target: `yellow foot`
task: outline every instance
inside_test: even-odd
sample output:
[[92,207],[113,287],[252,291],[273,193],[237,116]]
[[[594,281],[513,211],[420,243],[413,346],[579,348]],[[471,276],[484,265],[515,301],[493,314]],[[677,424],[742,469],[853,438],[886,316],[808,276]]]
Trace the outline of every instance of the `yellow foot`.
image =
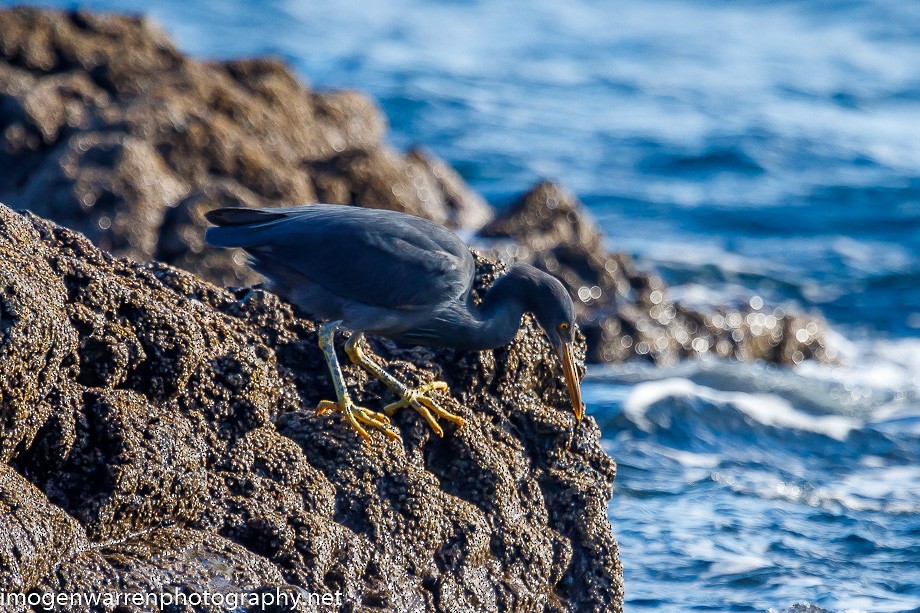
[[439,437],[443,437],[443,430],[436,420],[435,415],[445,419],[461,427],[466,423],[462,418],[440,407],[429,395],[434,390],[444,391],[448,390],[447,384],[441,381],[435,381],[413,389],[406,389],[402,399],[386,406],[383,411],[388,415],[392,415],[399,408],[411,407],[421,415],[426,420],[430,427]]
[[359,434],[366,443],[370,443],[372,439],[362,424],[381,430],[390,440],[399,440],[399,436],[390,424],[389,418],[385,415],[356,405],[348,399],[342,403],[322,399],[316,409],[316,415],[323,415],[333,411],[341,412],[354,430]]

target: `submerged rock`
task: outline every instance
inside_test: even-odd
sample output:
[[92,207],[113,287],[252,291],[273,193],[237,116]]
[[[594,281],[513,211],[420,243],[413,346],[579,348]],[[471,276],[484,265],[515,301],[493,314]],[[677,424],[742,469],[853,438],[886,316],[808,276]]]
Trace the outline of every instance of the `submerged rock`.
[[[804,602],[800,603],[796,603],[788,609],[784,609],[781,613],[832,613],[832,612],[810,603]],[[773,612],[773,609],[769,610]]]
[[[256,292],[247,300],[161,263],[140,264],[108,255],[83,236],[35,216],[0,208],[0,591],[67,592],[252,591],[282,589],[342,594],[343,610],[622,611],[622,572],[607,512],[616,465],[600,448],[598,427],[590,416],[576,427],[555,358],[543,333],[528,318],[510,347],[479,353],[398,348],[384,341],[373,345],[394,372],[415,383],[443,378],[451,387],[441,402],[468,422],[438,439],[415,412],[401,411],[393,420],[403,439],[393,443],[377,431],[368,446],[336,415],[316,417],[311,407],[334,394],[313,325],[271,294]],[[386,388],[349,364],[345,376],[359,403],[374,408],[392,400]],[[478,257],[477,292],[487,287],[502,268]]]
[[776,363],[793,364],[804,360],[833,361],[836,355],[825,345],[825,323],[817,317],[789,314],[765,306],[762,300],[744,308],[717,306],[704,313],[669,299],[666,284],[655,276],[639,271],[627,254],[606,252],[603,237],[586,210],[574,196],[555,184],[544,182],[532,189],[480,230],[479,236],[489,240],[496,254],[506,261],[526,261],[560,278],[569,289],[575,303],[580,326],[588,341],[588,362],[619,362],[638,357],[660,364],[669,364],[683,358],[711,355],[742,360],[763,360]]

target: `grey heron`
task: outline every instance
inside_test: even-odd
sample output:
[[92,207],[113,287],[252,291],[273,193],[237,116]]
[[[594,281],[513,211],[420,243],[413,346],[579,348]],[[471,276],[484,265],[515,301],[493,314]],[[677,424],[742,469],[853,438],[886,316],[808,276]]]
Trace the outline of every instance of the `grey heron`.
[[[532,312],[558,355],[576,418],[580,420],[584,411],[573,351],[575,328],[573,302],[561,281],[527,264],[515,264],[491,286],[478,306],[470,296],[476,267],[470,249],[457,235],[437,223],[403,213],[352,206],[317,204],[286,208],[219,208],[205,214],[213,225],[206,233],[206,242],[215,247],[245,249],[253,268],[267,278],[278,295],[325,322],[319,329],[319,343],[328,365],[338,400],[321,400],[317,411],[339,410],[365,441],[371,440],[365,426],[378,429],[394,440],[397,436],[387,416],[402,407],[413,407],[437,434],[443,436],[437,417],[462,426],[462,418],[442,408],[430,395],[435,390],[447,390],[447,384],[438,381],[413,389],[386,370],[360,346],[365,333],[388,338],[400,343],[472,350],[492,349],[512,342],[525,312]],[[333,345],[334,332],[339,326],[353,331],[344,348],[351,360],[388,385],[401,398],[379,412],[355,405],[348,392]]]

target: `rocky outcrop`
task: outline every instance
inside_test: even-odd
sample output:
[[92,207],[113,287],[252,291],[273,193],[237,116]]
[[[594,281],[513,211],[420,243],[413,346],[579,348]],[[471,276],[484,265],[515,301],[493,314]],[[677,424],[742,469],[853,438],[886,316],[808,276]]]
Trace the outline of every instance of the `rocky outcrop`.
[[430,152],[417,150],[404,157],[383,144],[386,123],[375,103],[356,91],[312,93],[280,61],[269,59],[206,63],[183,56],[163,33],[145,19],[85,12],[71,13],[21,8],[0,11],[0,178],[0,200],[18,208],[27,208],[87,234],[101,248],[138,259],[164,259],[223,284],[252,282],[256,277],[234,257],[202,250],[203,212],[219,204],[292,205],[321,201],[401,210],[451,225],[480,226],[491,217],[491,209],[449,167]]
[[[616,467],[600,447],[598,427],[590,416],[577,426],[567,406],[565,386],[546,338],[528,319],[510,347],[481,353],[400,349],[384,342],[373,346],[394,372],[414,382],[444,379],[451,389],[439,399],[468,423],[438,439],[411,410],[394,416],[402,440],[390,441],[378,432],[368,446],[336,414],[316,417],[311,408],[333,393],[313,325],[270,294],[256,292],[247,300],[162,263],[141,264],[107,255],[83,236],[35,216],[0,207],[0,592],[256,592],[275,589],[342,594],[343,611],[620,611],[623,576],[606,511]],[[391,400],[386,389],[355,366],[345,366],[345,377],[360,403],[375,408]],[[493,281],[501,267],[479,258],[476,292]],[[220,610],[201,606],[181,610]]]
[[581,328],[588,340],[588,360],[592,362],[619,362],[638,357],[660,364],[669,364],[683,358],[711,355],[742,360],[760,360],[789,364],[805,360],[834,361],[835,354],[824,342],[825,323],[817,317],[787,314],[759,303],[758,308],[715,307],[708,312],[694,310],[669,299],[666,285],[656,276],[638,271],[629,255],[606,252],[603,237],[584,208],[574,196],[552,183],[541,183],[505,210],[480,230],[479,236],[489,241],[496,254],[506,261],[526,261],[560,278],[571,291]]
[[488,225],[494,211],[450,167],[430,152],[416,149],[403,156],[384,144],[386,124],[375,104],[357,92],[310,92],[283,63],[271,59],[201,62],[182,55],[162,32],[143,19],[85,12],[67,13],[20,8],[0,12],[0,199],[81,231],[103,249],[140,260],[158,259],[181,267],[220,285],[245,286],[260,281],[238,254],[204,248],[205,211],[218,206],[284,206],[320,201],[399,210],[457,227],[483,230],[481,236],[511,241],[501,256],[529,261],[563,279],[576,299],[592,362],[618,362],[636,357],[662,363],[708,354],[785,363],[834,359],[823,343],[823,323],[811,317],[791,317],[769,309],[747,310],[724,308],[703,314],[670,301],[660,278],[637,271],[628,255],[607,253],[602,235],[574,198],[553,184],[539,185]]

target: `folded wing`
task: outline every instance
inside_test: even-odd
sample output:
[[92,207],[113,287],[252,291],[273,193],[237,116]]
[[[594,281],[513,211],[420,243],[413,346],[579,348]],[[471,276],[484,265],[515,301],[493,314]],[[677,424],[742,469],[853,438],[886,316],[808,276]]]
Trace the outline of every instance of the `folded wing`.
[[309,205],[299,207],[268,209],[224,208],[209,212],[206,218],[217,226],[207,230],[206,241],[213,246],[243,248],[259,261],[261,270],[284,269],[304,277],[343,299],[376,307],[409,310],[430,308],[446,301],[460,299],[469,292],[474,276],[474,262],[467,247],[460,238],[442,226],[424,219],[396,212],[335,205]]

